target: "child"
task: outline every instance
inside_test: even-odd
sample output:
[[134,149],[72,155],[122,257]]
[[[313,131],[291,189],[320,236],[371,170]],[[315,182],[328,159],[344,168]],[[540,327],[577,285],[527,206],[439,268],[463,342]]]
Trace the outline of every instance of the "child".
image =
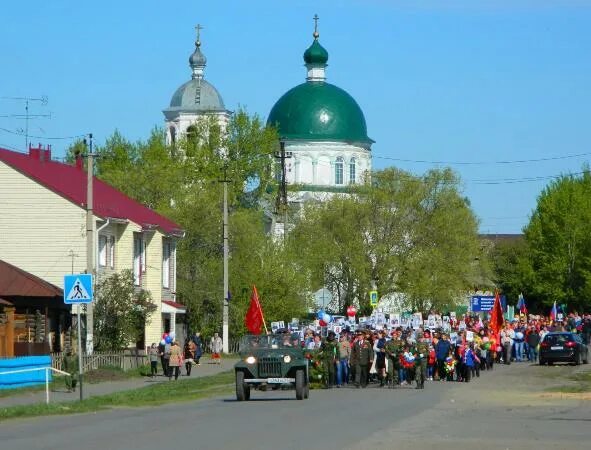
[[429,348],[427,371],[427,379],[431,381],[433,381],[434,374],[435,370],[436,360],[436,353],[433,345],[431,344],[430,343]]
[[453,350],[450,349],[449,353],[444,362],[445,373],[447,382],[448,381],[453,381],[454,376],[457,362],[454,356]]

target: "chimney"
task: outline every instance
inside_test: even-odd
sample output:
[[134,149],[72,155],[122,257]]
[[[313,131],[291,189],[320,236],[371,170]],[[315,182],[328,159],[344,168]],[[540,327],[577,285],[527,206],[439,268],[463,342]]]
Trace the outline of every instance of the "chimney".
[[75,166],[77,169],[82,171],[84,167],[83,163],[83,159],[82,154],[80,151],[76,151],[75,156]]
[[51,147],[49,144],[46,149],[39,143],[37,147],[33,147],[29,144],[29,156],[35,160],[44,161],[51,161]]

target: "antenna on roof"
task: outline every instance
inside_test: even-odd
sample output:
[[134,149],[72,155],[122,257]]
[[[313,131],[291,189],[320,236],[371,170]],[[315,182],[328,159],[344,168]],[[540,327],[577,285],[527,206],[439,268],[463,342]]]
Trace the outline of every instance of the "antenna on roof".
[[24,131],[21,127],[17,130],[25,135],[25,150],[28,151],[29,143],[29,120],[39,118],[51,118],[51,114],[29,114],[29,103],[35,102],[39,102],[42,106],[46,106],[48,103],[48,97],[44,95],[38,98],[32,97],[12,97],[6,96],[0,97],[0,100],[11,100],[24,102],[25,106],[25,114],[15,114],[5,116],[20,119],[25,119],[25,126]]

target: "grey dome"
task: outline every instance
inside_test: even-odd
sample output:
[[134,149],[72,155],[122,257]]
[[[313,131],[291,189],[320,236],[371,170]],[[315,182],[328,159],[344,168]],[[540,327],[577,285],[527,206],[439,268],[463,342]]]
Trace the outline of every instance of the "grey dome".
[[189,63],[191,67],[196,66],[205,66],[207,61],[207,60],[205,56],[201,51],[198,45],[195,50],[191,55],[189,59]]
[[193,79],[185,83],[178,88],[172,97],[169,108],[166,109],[165,112],[171,111],[226,111],[223,100],[217,89],[205,80],[201,79]]

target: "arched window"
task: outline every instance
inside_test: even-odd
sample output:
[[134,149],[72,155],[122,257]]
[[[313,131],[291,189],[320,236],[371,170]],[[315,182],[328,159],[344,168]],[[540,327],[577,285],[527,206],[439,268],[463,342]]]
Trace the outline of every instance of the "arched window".
[[170,144],[173,146],[177,145],[176,144],[176,131],[175,127],[171,126],[169,129],[170,137]]
[[186,135],[188,140],[193,140],[197,138],[197,128],[195,125],[191,125],[187,127],[186,131]]
[[341,185],[343,184],[343,180],[344,162],[342,157],[338,157],[335,162],[335,184],[337,185]]
[[356,160],[353,156],[350,161],[349,166],[349,183],[351,184],[355,184],[356,182]]

